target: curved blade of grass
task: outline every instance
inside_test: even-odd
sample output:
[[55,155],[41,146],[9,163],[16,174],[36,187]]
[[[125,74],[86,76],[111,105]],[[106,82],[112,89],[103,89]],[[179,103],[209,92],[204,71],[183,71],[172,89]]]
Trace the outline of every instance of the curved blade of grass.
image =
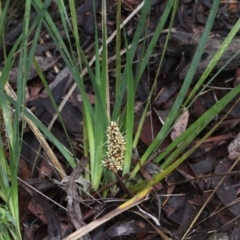
[[[4,190],[5,190],[7,199],[6,204],[7,208],[9,208],[9,215],[12,220],[12,224],[14,225],[16,234],[14,234],[14,238],[21,239],[19,216],[18,199],[18,186],[16,176],[17,178],[18,162],[19,158],[21,149],[21,143],[19,139],[22,134],[19,129],[19,118],[21,114],[21,103],[24,102],[24,88],[26,80],[28,76],[31,62],[27,61],[27,48],[29,32],[30,18],[30,10],[31,2],[26,0],[25,5],[25,17],[23,23],[23,31],[22,35],[18,38],[17,42],[14,46],[8,57],[6,62],[10,62],[9,66],[4,67],[3,71],[5,75],[1,76],[1,83],[4,86],[7,80],[10,69],[12,65],[13,53],[13,49],[16,50],[16,48],[22,39],[22,51],[20,54],[19,63],[19,67],[17,81],[18,86],[17,90],[19,97],[19,101],[16,105],[13,121],[10,113],[9,115],[10,106],[7,102],[5,97],[5,93],[1,90],[1,111],[3,115],[3,119],[0,120],[5,122],[6,131],[9,141],[9,166],[5,158],[1,158],[2,161],[5,161],[0,165],[5,167],[5,171],[2,172],[1,176],[9,174],[11,177],[11,183],[7,176],[3,182],[1,183],[5,183]],[[37,30],[39,32],[40,27],[40,23]],[[12,232],[9,224],[9,231]],[[37,24],[36,20],[33,24]],[[1,171],[3,170],[1,166]]]
[[140,164],[137,165],[132,172],[130,178],[133,178],[139,170],[141,165],[145,162],[152,152],[154,152],[157,148],[162,142],[169,132],[172,125],[179,113],[179,110],[188,90],[191,83],[198,64],[201,58],[202,53],[204,49],[206,42],[216,15],[218,9],[219,1],[215,0],[213,3],[209,16],[208,20],[198,46],[197,48],[188,72],[182,86],[177,98],[173,105],[171,110],[162,128],[155,139],[148,148],[145,152],[140,160]]
[[21,43],[21,37],[19,37],[12,48],[7,57],[5,61],[4,68],[3,66],[2,72],[0,78],[0,89],[4,89],[4,87],[6,83],[8,80],[8,76],[11,69],[13,65],[14,61],[14,56]]
[[203,73],[199,80],[195,85],[184,104],[185,107],[193,97],[198,90],[202,85],[205,80],[213,69],[216,64],[224,53],[231,42],[235,36],[239,31],[240,27],[240,18],[235,25],[231,30],[228,35],[223,42],[214,56]]
[[[179,153],[192,142],[197,135],[202,131],[219,112],[229,103],[235,97],[240,93],[240,87],[239,85],[233,89],[217,103],[206,112],[196,121],[181,135],[168,146],[164,152],[160,153],[156,160],[158,162],[163,159],[166,155],[170,153],[176,148],[176,149],[161,166],[163,169],[170,164]],[[178,146],[179,144],[183,144],[183,148],[182,145]]]
[[[204,92],[207,87],[208,89],[209,84],[217,77],[219,73],[223,71],[228,64],[238,55],[240,54],[240,49],[230,58],[229,59],[220,69],[219,69],[207,83],[203,86],[199,92],[192,100],[190,99],[188,100],[192,101],[187,105],[188,110],[189,108],[192,104],[198,97],[202,93]],[[186,103],[184,103],[183,105],[184,107]]]
[[7,0],[4,5],[4,7],[2,10],[2,4],[0,1],[0,17],[1,15],[0,22],[0,35],[1,41],[4,37],[5,27],[6,26],[5,24],[7,16],[8,10],[10,4],[10,0]]
[[[21,239],[20,222],[19,218],[18,195],[18,188],[16,178],[18,166],[19,156],[19,150],[20,148],[18,139],[18,145],[14,144],[15,142],[15,133],[12,128],[13,123],[11,118],[13,117],[9,114],[10,104],[6,103],[6,99],[2,99],[1,104],[2,115],[4,116],[0,123],[5,125],[6,134],[8,139],[9,151],[10,152],[9,157],[5,156],[6,152],[1,152],[1,165],[0,169],[1,173],[1,188],[4,193],[6,198],[5,201],[5,207],[9,210],[8,221],[9,226],[8,229],[13,238],[14,236],[18,239]],[[1,220],[1,225],[4,225]],[[5,161],[5,168],[3,167]],[[8,144],[6,143],[2,142],[5,144]],[[9,221],[11,218],[11,222]]]
[[[80,67],[80,71],[82,67],[81,60],[81,54],[80,39],[78,31],[78,27],[77,20],[76,11],[75,2],[73,1],[69,1],[70,10],[72,21],[73,31],[74,39],[76,46],[77,53],[78,63]],[[65,29],[65,33],[68,33],[67,29]],[[71,41],[69,41],[71,47]],[[66,22],[64,21],[63,21],[61,22]],[[73,50],[72,51],[73,53]]]
[[120,27],[121,21],[121,0],[117,0],[117,9],[116,26],[116,74],[115,91],[115,95],[117,96],[119,95],[121,76],[121,48],[121,31]]
[[178,2],[178,0],[169,0],[165,8],[164,12],[161,17],[159,21],[159,23],[149,44],[148,48],[143,58],[142,60],[141,58],[139,69],[135,78],[135,88],[136,88],[145,69],[148,63],[154,49],[155,48],[161,33],[164,26],[168,17],[169,17],[170,12],[172,9],[175,1]]
[[[30,27],[27,31],[25,29],[25,35],[21,34],[18,38],[14,44],[7,57],[5,61],[4,68],[3,66],[1,78],[0,85],[2,90],[3,89],[6,82],[7,81],[9,72],[12,67],[14,60],[13,62],[16,53],[18,52],[18,49],[21,43],[26,41],[30,34],[32,34],[33,30],[36,30],[36,27],[40,25],[39,24],[44,14],[47,10],[48,6],[51,4],[51,0],[47,0],[42,6],[42,8],[40,8],[38,13],[36,17]],[[27,16],[29,17],[29,12]],[[3,20],[3,18],[0,19]]]
[[[16,223],[17,229],[17,234],[20,235],[21,240],[20,227],[19,211],[18,200],[18,189],[17,176],[18,166],[21,148],[21,143],[19,140],[24,132],[19,129],[19,118],[21,114],[21,105],[25,100],[25,91],[24,87],[28,77],[30,69],[30,64],[27,60],[27,52],[28,36],[30,21],[30,14],[31,2],[28,0],[25,3],[25,14],[24,12],[25,17],[23,21],[23,31],[22,35],[23,37],[22,46],[22,50],[20,54],[18,69],[17,84],[17,93],[19,96],[19,100],[16,106],[13,121],[13,131],[14,135],[8,137],[12,137],[11,141],[12,145],[10,145],[10,162],[9,167],[11,175],[11,186],[8,198],[8,204],[11,214],[13,218]],[[11,123],[10,117],[10,123]]]
[[[126,131],[126,147],[124,160],[123,173],[124,174],[129,172],[131,166],[133,145],[132,146],[133,141],[133,137],[134,119],[134,112],[135,94],[134,83],[133,79],[134,79],[132,71],[132,67],[131,60],[129,55],[129,51],[127,49],[126,53],[127,59],[126,65],[127,71],[127,79],[128,85],[127,94],[126,115],[125,129]],[[125,35],[125,41],[127,47],[127,42],[126,33]]]
[[[49,98],[50,99],[54,109],[57,115],[62,127],[68,141],[71,149],[71,151],[74,155],[74,150],[68,133],[62,117],[58,109],[58,107],[55,101],[51,91],[44,76],[38,63],[36,59],[34,57],[33,59],[33,63],[43,84],[48,94]],[[71,161],[69,164],[71,166],[77,165],[75,164],[77,163],[73,164]],[[76,158],[75,155],[74,158]],[[48,129],[50,130],[49,127]]]
[[[3,96],[2,91],[0,94],[0,118],[1,132],[0,137],[1,141],[0,150],[0,196],[2,204],[0,206],[1,223],[0,232],[6,236],[10,237],[5,239],[21,239],[21,235],[19,218],[18,197],[18,189],[17,184],[15,180],[17,169],[19,156],[18,155],[18,146],[14,146],[14,138],[15,136],[12,127],[12,117],[10,113],[10,105]],[[8,157],[6,154],[6,147],[10,153]],[[14,148],[17,151],[13,151]]]
[[[24,112],[26,116],[27,117],[36,125],[38,129],[42,129],[41,130],[44,134],[57,148],[67,160],[71,167],[74,168],[76,165],[74,158],[71,155],[59,141],[46,127],[46,126],[39,121],[31,112],[26,109],[25,108],[25,112]],[[6,99],[14,106],[16,105],[16,101],[15,100],[4,93]],[[23,106],[22,107],[23,109]]]
[[[12,67],[14,60],[13,62],[16,53],[18,52],[18,48],[20,45],[22,41],[27,41],[26,39],[28,38],[31,33],[32,35],[32,31],[35,30],[37,25],[39,25],[39,23],[41,20],[44,14],[47,10],[48,6],[51,4],[51,0],[49,0],[45,2],[39,10],[36,17],[27,32],[25,32],[25,37],[23,37],[23,34],[20,35],[14,44],[7,57],[5,61],[4,68],[3,66],[1,78],[0,85],[2,90],[3,89],[6,82],[7,81],[9,72]],[[1,18],[0,17],[0,21],[2,21],[5,19]]]
[[[48,31],[55,44],[69,69],[76,82],[76,84],[72,87],[70,93],[69,91],[69,95],[75,88],[78,85],[80,91],[82,95],[83,103],[84,118],[84,122],[86,127],[86,130],[84,127],[84,132],[87,132],[88,137],[89,141],[89,146],[85,146],[87,150],[89,148],[90,155],[94,158],[95,154],[94,136],[93,121],[93,112],[92,107],[90,104],[85,91],[83,81],[76,62],[74,60],[74,56],[73,51],[71,55],[63,40],[62,39],[60,34],[55,24],[48,13],[44,13],[44,24]],[[33,4],[37,11],[38,11],[43,7],[42,2],[38,0],[33,0]],[[59,111],[60,111],[67,98],[66,98],[64,102],[60,104]],[[55,121],[57,114],[52,120],[50,124],[53,124],[54,120]],[[75,38],[77,35],[75,31],[75,33]],[[73,165],[75,166],[75,162]],[[76,21],[76,17],[75,20],[73,21]]]
[[[150,10],[151,5],[151,1],[144,1],[144,4],[139,18],[138,23],[135,34],[134,35],[131,47],[129,51],[129,59],[130,57],[129,63],[133,64],[134,57],[137,49],[138,43],[142,34],[142,29],[144,29],[144,25],[146,24],[146,19],[148,14]],[[120,115],[120,110],[122,105],[122,101],[124,94],[126,90],[127,80],[127,68],[125,68],[121,80],[121,84],[119,84],[119,89],[115,92],[117,93],[115,99],[114,107],[112,115],[112,119],[115,121],[117,120]]]
[[[103,170],[102,159],[103,161],[106,149],[103,144],[106,142],[106,130],[109,123],[110,117],[109,95],[108,66],[108,60],[107,37],[106,2],[105,0],[102,3],[102,38],[103,44],[102,49],[102,61],[100,62],[99,54],[96,55],[96,65],[99,69],[96,69],[96,78],[91,79],[94,86],[96,99],[95,104],[94,128],[95,132],[95,147],[96,147],[95,151],[96,153],[95,158],[90,158],[91,168],[91,174],[92,184],[94,189],[98,189],[101,181]],[[95,28],[96,44],[95,49],[98,48],[97,24]]]
[[[164,12],[159,21],[159,23],[151,40],[149,44],[149,46],[143,59],[141,59],[141,63],[139,67],[139,70],[134,80],[135,88],[136,89],[142,75],[148,63],[149,59],[151,56],[152,52],[155,47],[160,35],[166,21],[172,8],[174,1],[175,0],[169,0],[166,7],[165,8]],[[142,31],[143,24],[142,20],[144,20],[144,24],[145,23],[149,7],[150,7],[150,0],[147,4],[145,0],[146,8],[145,5],[143,9],[143,13],[140,17],[139,24],[136,30],[136,33],[134,37],[132,45],[130,49],[130,54],[129,52],[131,62],[132,62],[137,48],[137,44],[140,38]],[[126,72],[124,72],[121,87],[121,89],[118,96],[116,96],[113,114],[113,118],[117,117],[120,111],[121,106],[124,93],[126,89],[127,83]]]
[[[141,190],[150,186],[153,186],[158,183],[162,180],[173,171],[186,159],[209,137],[219,126],[222,122],[228,115],[237,103],[240,100],[236,101],[236,102],[218,123],[214,125],[214,127],[203,137],[189,150],[187,152],[183,153],[181,157],[179,158],[174,162],[172,161],[176,158],[177,154],[173,152],[173,154],[167,158],[167,159],[163,164],[161,167],[163,171],[156,175],[150,182],[145,180],[140,182],[133,186],[129,189],[132,194],[133,194]],[[235,89],[230,92],[222,99],[210,109],[205,113],[205,116],[202,116],[200,121],[205,123],[202,124],[206,126],[207,126],[210,121],[215,117],[215,114],[218,114],[221,110],[223,108],[235,97],[239,94],[240,90],[240,86],[239,84],[238,89]],[[184,140],[188,139],[192,135],[187,132],[185,136],[182,141],[184,142]],[[193,124],[195,125],[195,129],[198,129],[199,123],[200,122]],[[192,138],[190,142],[189,140],[187,146],[191,141],[192,143]],[[231,95],[233,94],[234,96]],[[208,119],[211,118],[210,120]]]
[[[185,153],[176,161],[169,166],[168,165],[173,161],[169,161],[170,156],[162,166],[164,170],[164,171],[155,176],[153,180],[149,182],[150,185],[154,185],[159,182],[175,169],[203,143],[217,128],[220,124],[227,116],[232,109],[233,109],[234,105],[233,105],[231,109],[228,112],[210,131],[189,150]],[[230,92],[217,103],[210,109],[201,117],[200,122],[196,123],[196,127],[201,124],[205,126],[209,123],[211,119],[213,119],[215,115],[219,113],[230,101],[240,93],[240,85],[237,86],[239,87],[237,87]]]
[[[62,25],[63,26],[64,32],[68,41],[69,45],[69,46],[71,49],[72,52],[72,47],[70,38],[68,29],[71,29],[72,31],[72,28],[69,17],[67,12],[66,5],[63,1],[64,0],[57,0],[56,2],[58,11],[59,11],[60,16]],[[72,13],[72,8],[76,7],[74,1],[69,1],[70,11],[71,16],[73,14],[77,15],[75,14],[77,13]],[[74,37],[76,36],[74,33]],[[73,17],[74,19],[74,16]]]
[[[51,37],[55,43],[64,60],[69,68],[70,71],[72,71],[74,77],[78,72],[75,64],[73,58],[74,60],[74,55],[71,55],[62,38],[54,22],[48,12],[45,11],[43,15],[44,21],[43,21],[45,26]],[[39,12],[40,13],[44,7],[45,3],[47,2],[51,3],[51,1],[47,0],[43,5],[42,1],[38,0],[33,0],[32,3],[37,12]]]
[[[145,106],[143,113],[136,132],[135,135],[133,143],[133,148],[136,148],[141,132],[149,106],[151,102],[151,99],[157,83],[159,74],[165,54],[167,49],[168,43],[170,36],[171,31],[169,30],[167,34],[166,39],[164,46],[159,64],[154,81],[146,103]],[[169,27],[169,29],[173,29],[172,28],[177,10],[178,3],[177,0],[174,4],[170,22]]]

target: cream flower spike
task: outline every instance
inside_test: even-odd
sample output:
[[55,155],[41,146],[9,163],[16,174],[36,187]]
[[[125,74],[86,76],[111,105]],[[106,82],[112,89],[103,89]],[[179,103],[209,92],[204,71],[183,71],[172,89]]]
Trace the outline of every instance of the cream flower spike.
[[125,148],[125,140],[123,136],[118,127],[117,123],[112,121],[108,127],[107,130],[107,151],[105,160],[102,161],[103,165],[111,170],[116,172],[123,169],[123,165]]

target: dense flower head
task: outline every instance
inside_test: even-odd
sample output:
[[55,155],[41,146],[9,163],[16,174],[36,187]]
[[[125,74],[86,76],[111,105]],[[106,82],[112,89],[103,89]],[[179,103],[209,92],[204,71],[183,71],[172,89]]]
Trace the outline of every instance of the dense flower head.
[[107,149],[106,158],[102,161],[103,165],[111,170],[116,171],[122,170],[123,166],[125,147],[125,140],[123,136],[118,127],[117,123],[112,121],[107,129]]

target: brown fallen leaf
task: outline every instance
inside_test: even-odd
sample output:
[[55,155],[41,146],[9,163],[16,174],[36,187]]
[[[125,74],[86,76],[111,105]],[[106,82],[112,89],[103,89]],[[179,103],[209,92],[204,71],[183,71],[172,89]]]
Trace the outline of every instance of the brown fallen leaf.
[[238,134],[237,134],[234,140],[228,145],[229,159],[235,159],[239,157],[240,155],[240,133]]
[[174,126],[170,135],[172,140],[174,140],[182,134],[186,129],[188,122],[189,117],[189,113],[188,109],[185,108],[183,111],[183,113],[180,117],[176,122]]

